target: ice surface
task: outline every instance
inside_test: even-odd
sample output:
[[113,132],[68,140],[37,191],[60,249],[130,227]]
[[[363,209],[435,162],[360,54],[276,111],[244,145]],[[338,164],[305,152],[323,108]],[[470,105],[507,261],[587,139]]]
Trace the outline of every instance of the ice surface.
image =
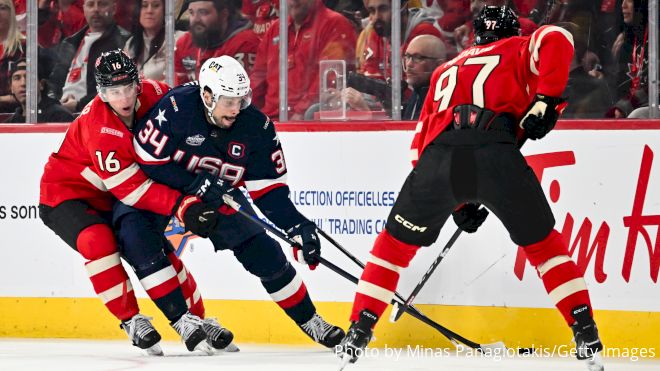
[[[282,371],[314,371],[337,370],[339,363],[338,358],[327,350],[315,346],[303,347],[239,344],[241,353],[218,353],[212,357],[188,352],[182,343],[162,342],[165,357],[149,357],[126,341],[111,341],[52,339],[0,339],[0,371],[53,370],[82,371],[97,370],[118,371],[122,370],[191,371],[216,370],[225,371]],[[463,371],[506,370],[562,371],[567,370],[587,370],[582,363],[573,359],[551,358],[488,358],[473,356],[461,356],[433,353],[424,356],[402,349],[400,354],[394,354],[394,350],[373,349],[356,363],[346,367],[345,371],[378,370],[457,370]],[[660,360],[633,361],[625,359],[606,359],[606,370],[660,370]]]

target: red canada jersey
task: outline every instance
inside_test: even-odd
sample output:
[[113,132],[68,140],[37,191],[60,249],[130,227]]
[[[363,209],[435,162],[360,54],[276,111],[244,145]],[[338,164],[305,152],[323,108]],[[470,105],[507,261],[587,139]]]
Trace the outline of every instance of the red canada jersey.
[[[391,77],[391,44],[389,39],[379,36],[376,32],[372,30],[367,39],[364,48],[363,54],[364,62],[359,71],[366,76],[374,78],[384,79]],[[440,32],[432,23],[426,22],[421,22],[413,28],[401,47],[401,56],[403,57],[410,41],[414,38],[419,35],[429,34],[437,37],[444,41],[444,37]]]
[[249,28],[245,28],[236,32],[216,48],[210,49],[202,50],[193,44],[190,32],[184,34],[176,41],[175,58],[175,85],[180,85],[184,83],[196,80],[199,71],[203,63],[209,58],[227,55],[232,57],[242,64],[248,74],[250,74],[255,63],[256,55],[260,40],[253,30]]
[[[110,210],[114,201],[119,200],[127,205],[165,215],[170,215],[181,193],[160,184],[155,183],[139,169],[133,144],[133,134],[107,104],[97,96],[85,106],[78,118],[72,122],[58,150],[50,156],[44,170],[40,187],[40,203],[54,207],[67,200],[82,199],[98,210]],[[143,80],[141,93],[138,97],[138,108],[136,116],[139,120],[170,89],[167,85],[157,81]]]
[[514,116],[517,121],[521,119],[536,93],[556,97],[561,96],[567,82],[570,64],[573,57],[573,39],[571,34],[564,29],[554,26],[543,26],[529,36],[510,37],[486,45],[474,46],[461,52],[458,56],[438,67],[431,76],[430,87],[420,115],[412,145],[411,155],[414,165],[425,147],[439,135],[453,120],[453,108],[458,105],[471,104],[488,109],[497,113],[508,113]]

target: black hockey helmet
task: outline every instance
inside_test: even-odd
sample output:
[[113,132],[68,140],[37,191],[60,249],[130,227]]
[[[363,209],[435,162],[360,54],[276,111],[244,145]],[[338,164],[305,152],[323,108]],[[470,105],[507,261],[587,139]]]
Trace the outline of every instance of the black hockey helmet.
[[128,84],[135,81],[138,85],[140,81],[137,67],[133,61],[120,49],[116,49],[108,52],[103,52],[97,59],[95,65],[95,77],[97,89],[102,88]]
[[519,35],[520,31],[520,25],[518,17],[510,7],[506,6],[485,6],[474,20],[475,45],[484,45],[501,39]]

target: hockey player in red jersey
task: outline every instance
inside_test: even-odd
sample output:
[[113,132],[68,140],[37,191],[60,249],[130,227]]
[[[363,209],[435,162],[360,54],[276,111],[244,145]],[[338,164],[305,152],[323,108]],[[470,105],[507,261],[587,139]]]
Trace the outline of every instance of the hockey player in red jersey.
[[385,228],[377,238],[358,285],[351,317],[352,325],[337,351],[345,361],[356,362],[359,351],[364,349],[372,337],[372,330],[394,295],[401,270],[408,266],[420,246],[428,246],[435,242],[446,219],[451,215],[461,230],[471,233],[476,231],[488,213],[477,204],[483,204],[501,220],[515,243],[523,247],[529,261],[537,270],[550,297],[574,333],[578,359],[586,361],[590,370],[603,370],[601,354],[602,346],[593,317],[588,291],[582,273],[571,259],[559,233],[554,228],[555,220],[538,180],[517,147],[517,138],[541,139],[553,128],[564,105],[561,95],[567,82],[569,67],[573,54],[572,35],[560,27],[543,26],[528,37],[520,37],[516,14],[508,7],[486,6],[475,20],[475,45],[439,67],[432,75],[431,84],[413,140],[412,151],[415,166],[407,178],[391,211]]
[[[133,344],[152,354],[161,354],[159,344],[160,336],[145,316],[141,315],[130,281],[122,265],[111,222],[113,204],[118,200],[129,205],[164,215],[174,214],[188,229],[201,236],[207,236],[217,223],[218,212],[200,201],[198,197],[188,196],[166,186],[153,182],[139,168],[133,146],[131,128],[137,117],[141,116],[169,90],[167,85],[150,80],[140,81],[134,64],[120,49],[102,54],[96,61],[95,72],[98,94],[83,110],[78,118],[72,122],[58,150],[50,156],[41,179],[39,212],[44,223],[87,260],[85,265],[94,289],[111,313],[121,321]],[[188,313],[176,273],[171,278],[162,273],[141,282],[154,301],[165,294],[179,295],[183,313],[173,326],[185,339],[193,335],[198,339],[196,345],[207,337],[200,326],[191,325],[193,315]],[[171,272],[185,270],[178,259],[171,259],[176,268],[169,267]],[[187,287],[194,284],[191,277],[184,283]]]

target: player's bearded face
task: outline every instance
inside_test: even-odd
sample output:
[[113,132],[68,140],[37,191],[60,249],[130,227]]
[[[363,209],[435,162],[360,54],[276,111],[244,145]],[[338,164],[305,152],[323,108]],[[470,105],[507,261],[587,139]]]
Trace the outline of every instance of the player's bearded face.
[[217,126],[226,129],[230,128],[234,124],[236,117],[239,113],[244,99],[243,97],[230,97],[220,96],[213,111],[213,117]]

